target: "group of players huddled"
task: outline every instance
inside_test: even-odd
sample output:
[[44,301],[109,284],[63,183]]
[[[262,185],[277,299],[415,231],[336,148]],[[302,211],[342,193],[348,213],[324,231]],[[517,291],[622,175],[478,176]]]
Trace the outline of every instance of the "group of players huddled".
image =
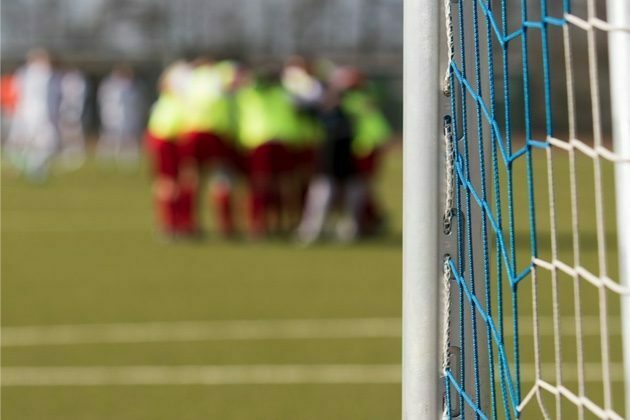
[[[154,181],[153,188],[159,231],[169,239],[196,238],[201,233],[198,209],[203,201],[199,196],[205,179],[210,179],[209,201],[214,208],[217,229],[224,237],[233,237],[243,228],[253,240],[273,235],[294,234],[300,243],[310,244],[329,232],[340,241],[347,242],[379,232],[383,226],[383,214],[373,192],[373,183],[380,155],[391,134],[390,126],[377,104],[372,91],[363,74],[357,68],[316,65],[301,57],[290,57],[282,68],[269,66],[251,69],[232,61],[213,61],[203,57],[190,61],[178,61],[166,67],[159,81],[159,95],[151,110],[146,135],[146,142],[153,165]],[[237,226],[234,201],[237,177],[243,177],[247,185],[247,226]],[[338,214],[332,224],[331,213]]]

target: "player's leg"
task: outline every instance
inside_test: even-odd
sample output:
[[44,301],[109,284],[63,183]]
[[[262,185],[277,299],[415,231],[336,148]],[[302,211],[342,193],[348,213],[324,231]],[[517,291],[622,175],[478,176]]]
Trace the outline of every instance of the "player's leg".
[[146,136],[147,143],[153,165],[153,173],[154,177],[153,186],[153,193],[156,212],[157,225],[160,232],[170,238],[175,237],[178,233],[178,197],[179,193],[178,182],[178,172],[179,168],[177,144],[148,135]]
[[317,240],[320,236],[323,230],[336,189],[334,180],[330,176],[319,175],[311,181],[309,185],[304,212],[300,223],[297,230],[297,239],[304,244],[309,244]]
[[361,220],[362,214],[365,210],[368,189],[366,180],[361,177],[351,177],[345,184],[343,190],[342,210],[341,215],[336,227],[336,234],[338,239],[343,242],[350,242],[356,240],[360,232]]
[[122,166],[130,168],[137,166],[139,158],[139,149],[136,136],[132,134],[127,132],[122,132],[120,139],[120,148],[118,157],[118,161]]
[[99,161],[106,162],[110,161],[114,158],[115,154],[116,140],[116,130],[112,128],[108,127],[103,127],[101,132],[97,143],[95,152],[96,156]]
[[199,233],[199,229],[197,217],[198,211],[198,202],[199,190],[203,173],[203,166],[205,162],[203,136],[199,133],[194,132],[185,134],[178,142],[178,149],[180,157],[178,182],[179,186],[179,191],[177,217],[179,230],[187,234],[195,234]]
[[235,158],[236,152],[232,150],[227,141],[223,138],[213,133],[207,133],[206,137],[204,141],[205,147],[205,160],[212,174],[211,183],[209,193],[209,201],[215,210],[217,230],[224,236],[232,236],[235,232],[235,227],[233,207],[234,169],[236,165]]
[[381,159],[382,153],[381,149],[376,149],[364,156],[355,158],[355,167],[358,174],[364,181],[365,191],[365,197],[362,208],[360,212],[360,233],[364,235],[371,235],[379,233],[382,229],[385,223],[385,217],[381,207],[378,201],[375,189],[375,183]]
[[273,168],[270,157],[271,155],[269,143],[265,143],[253,149],[249,153],[248,161],[249,171],[249,210],[248,214],[250,235],[255,239],[261,238],[268,233],[268,219],[269,201],[271,194],[273,178]]
[[85,136],[81,121],[80,119],[68,118],[62,123],[60,128],[61,138],[60,163],[67,170],[75,170],[82,166],[86,158],[86,153]]
[[283,216],[283,229],[290,231],[296,229],[303,213],[307,190],[311,174],[311,170],[303,147],[286,147],[283,158],[283,173],[281,201]]
[[306,201],[306,196],[310,182],[314,176],[315,170],[316,157],[317,155],[315,146],[304,146],[297,152],[299,153],[297,158],[299,163],[299,182],[297,194],[298,206],[298,215],[302,215]]
[[295,209],[295,205],[296,167],[293,151],[285,144],[281,142],[273,142],[269,144],[270,152],[269,160],[271,165],[272,179],[269,185],[268,198],[268,212],[269,226],[274,233],[282,233],[290,230],[292,213]]
[[57,133],[54,127],[50,124],[42,124],[37,126],[32,127],[32,132],[30,133],[27,147],[25,171],[27,177],[31,180],[36,182],[40,182],[46,180],[51,162],[57,151]]
[[25,146],[28,134],[28,125],[25,120],[20,114],[16,114],[15,118],[13,118],[9,131],[8,137],[3,149],[4,154],[15,168],[20,171],[24,171],[25,161]]

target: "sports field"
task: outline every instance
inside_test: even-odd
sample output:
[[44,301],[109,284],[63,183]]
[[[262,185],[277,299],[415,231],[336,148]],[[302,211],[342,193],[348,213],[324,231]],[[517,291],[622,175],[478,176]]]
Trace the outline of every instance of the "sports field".
[[[400,418],[401,206],[401,153],[393,150],[386,161],[380,188],[390,216],[390,234],[378,240],[351,246],[324,244],[303,250],[279,240],[268,243],[223,242],[210,236],[201,243],[169,245],[160,242],[153,233],[149,180],[145,172],[125,173],[89,164],[78,172],[59,175],[41,186],[27,184],[2,170],[2,285],[3,365],[2,414],[4,419],[381,419]],[[588,385],[597,399],[597,369],[600,364],[597,307],[590,289],[585,288],[584,312],[588,315],[587,360],[594,373]],[[531,328],[523,327],[523,376],[532,378]],[[545,363],[553,363],[553,332],[548,317],[541,321]],[[584,232],[583,262],[588,267],[596,262],[595,233]],[[564,208],[569,193],[566,185],[567,161],[558,157],[559,200]],[[573,294],[569,289],[560,294],[562,315],[572,316]],[[529,254],[525,225],[519,225],[519,260]],[[559,214],[562,244],[570,243],[568,213]],[[573,362],[575,333],[565,340],[566,362]],[[593,226],[593,205],[581,209],[585,226]],[[578,174],[592,175],[592,164],[586,160],[578,162]],[[618,316],[611,316],[611,342],[618,341]],[[550,315],[548,289],[540,291],[544,315]],[[614,393],[617,408],[622,396],[617,368]],[[618,346],[611,347],[611,363],[621,363]],[[544,160],[536,158],[536,172],[544,180]],[[531,302],[531,294],[525,285],[520,299]],[[516,202],[526,201],[524,188],[517,190]],[[575,388],[575,380],[567,373],[566,387]],[[541,241],[541,257],[550,249]],[[545,221],[538,228],[545,232]]]
[[[348,247],[332,245],[301,249],[281,241],[256,244],[241,242],[226,243],[211,237],[198,244],[165,245],[154,235],[148,176],[143,172],[127,174],[90,165],[76,173],[60,175],[42,186],[29,185],[3,172],[3,203],[2,326],[40,326],[64,324],[137,324],[139,330],[110,340],[123,342],[72,343],[86,339],[79,333],[60,345],[37,344],[47,331],[35,333],[34,345],[10,346],[9,339],[22,340],[27,332],[5,328],[2,358],[4,383],[24,377],[23,367],[100,367],[112,382],[126,382],[111,369],[138,366],[156,367],[145,380],[152,385],[74,386],[5,386],[3,390],[2,419],[194,419],[246,419],[396,418],[400,413],[398,376],[401,349],[399,324],[401,287],[400,237],[401,163],[398,157],[388,161],[383,192],[391,213],[392,235],[377,242]],[[204,340],[185,338],[193,328],[217,332],[219,336]],[[211,369],[201,379],[176,368],[201,365]],[[157,331],[167,330],[163,338],[136,338],[156,329],[148,324],[158,322]],[[85,378],[80,373],[65,372],[64,378],[75,382]],[[225,323],[236,320],[262,320],[264,325]],[[53,373],[37,370],[30,381],[36,382]],[[211,382],[215,385],[177,385],[177,381]],[[311,322],[282,323],[281,320],[306,320]],[[203,321],[195,326],[179,321]],[[321,322],[326,320],[351,319],[345,322]],[[100,374],[87,372],[88,380]]]

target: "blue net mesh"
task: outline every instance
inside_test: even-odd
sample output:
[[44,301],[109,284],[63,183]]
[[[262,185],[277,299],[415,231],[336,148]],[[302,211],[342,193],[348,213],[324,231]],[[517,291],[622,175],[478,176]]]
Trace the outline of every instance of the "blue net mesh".
[[[454,247],[446,259],[451,278],[453,306],[449,315],[457,321],[448,336],[451,353],[444,375],[445,387],[445,418],[516,418],[520,416],[521,388],[519,330],[519,284],[530,279],[533,267],[531,260],[537,256],[536,220],[532,155],[534,149],[546,149],[549,143],[534,137],[534,133],[553,135],[552,96],[548,47],[550,27],[560,27],[566,24],[564,19],[548,15],[546,0],[537,1],[536,18],[529,17],[528,0],[460,0],[445,3],[451,30],[448,39],[451,55],[445,89],[449,91],[450,113],[445,120],[454,146],[453,163],[454,182],[451,238]],[[532,116],[530,69],[530,34],[536,30],[537,65],[543,66],[536,73],[541,74],[544,103],[544,124],[536,128]],[[529,260],[517,262],[517,245],[516,222],[528,224]],[[514,194],[515,176],[519,176],[527,191],[527,208],[516,212]],[[514,165],[521,160],[525,169],[515,174]],[[570,1],[564,0],[563,10],[569,13]],[[525,217],[527,222],[517,221],[516,217]],[[512,331],[507,337],[505,327]],[[515,82],[514,74],[521,78]]]

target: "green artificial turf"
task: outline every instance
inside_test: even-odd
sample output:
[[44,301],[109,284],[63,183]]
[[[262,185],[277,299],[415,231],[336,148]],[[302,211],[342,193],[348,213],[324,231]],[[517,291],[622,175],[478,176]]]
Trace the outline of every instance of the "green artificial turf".
[[[349,246],[326,243],[305,249],[278,239],[265,243],[251,243],[245,240],[224,242],[211,234],[199,243],[164,244],[154,233],[149,179],[144,170],[128,173],[90,163],[77,172],[53,175],[44,185],[31,185],[5,168],[2,173],[2,325],[7,327],[36,325],[183,321],[367,318],[398,318],[401,314],[402,159],[399,149],[389,152],[378,188],[381,199],[387,210],[389,230],[384,237]],[[6,419],[400,419],[400,386],[395,384],[307,384],[299,385],[199,385],[3,387],[2,416]],[[368,338],[235,340],[26,346],[2,348],[2,366],[129,366],[335,364],[391,365],[400,364],[401,344],[399,337]],[[592,164],[586,160],[578,162],[578,176],[585,178],[581,193],[582,265],[594,271],[598,270],[594,196],[592,192]],[[572,264],[569,196],[568,161],[564,155],[557,155],[555,168],[560,257]],[[527,266],[531,257],[526,212],[528,200],[522,168],[515,167],[516,238],[518,267]],[[534,160],[540,257],[550,256],[548,205],[544,152],[537,152]],[[560,276],[560,313],[571,316],[573,312],[573,290],[569,278]],[[539,308],[542,314],[551,315],[550,275],[540,273]],[[599,310],[595,287],[583,287],[583,313],[597,316]],[[531,314],[531,281],[529,276],[519,287],[520,315]],[[607,238],[610,276],[616,276],[613,220],[608,219]],[[587,361],[600,361],[600,336],[588,336],[585,343]],[[534,353],[531,334],[521,338],[522,362],[531,366]],[[571,334],[561,340],[565,361],[575,362],[575,340]],[[545,334],[542,338],[543,362],[554,362],[553,337]],[[621,362],[618,330],[612,329],[611,361]],[[615,406],[619,411],[623,392],[617,382],[613,390]],[[618,302],[610,295],[609,314],[618,322]],[[534,401],[525,413],[525,418],[541,418]],[[588,383],[595,402],[600,402],[598,384]],[[493,304],[496,312],[496,287],[493,283]],[[603,191],[610,200],[611,187]],[[565,385],[575,390],[575,380]],[[552,412],[554,400],[546,400]],[[504,310],[511,316],[509,301]],[[607,214],[615,207],[608,203]],[[566,413],[571,419],[571,406]]]

